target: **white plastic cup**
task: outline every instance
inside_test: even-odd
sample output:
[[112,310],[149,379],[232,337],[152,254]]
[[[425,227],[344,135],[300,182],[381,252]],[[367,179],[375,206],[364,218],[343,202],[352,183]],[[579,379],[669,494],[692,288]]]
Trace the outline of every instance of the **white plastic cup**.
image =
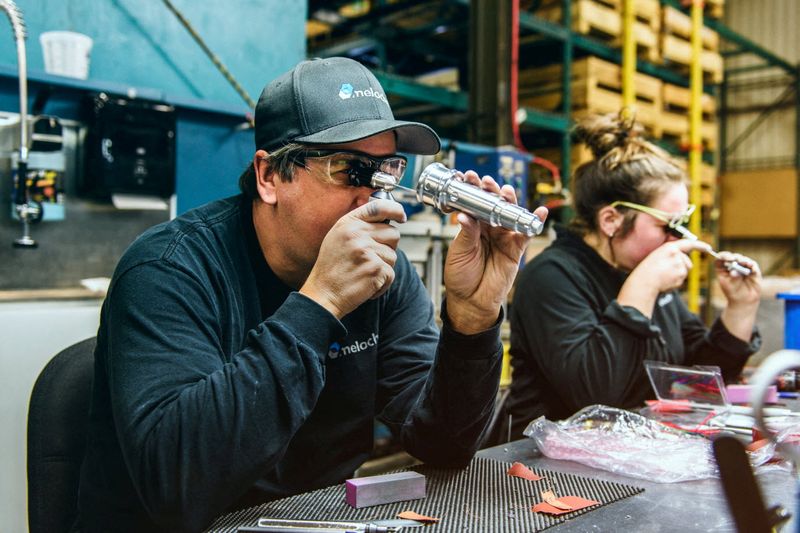
[[89,71],[90,54],[93,44],[92,38],[80,33],[68,31],[51,31],[40,34],[40,42],[43,50],[45,70],[47,73],[87,80]]

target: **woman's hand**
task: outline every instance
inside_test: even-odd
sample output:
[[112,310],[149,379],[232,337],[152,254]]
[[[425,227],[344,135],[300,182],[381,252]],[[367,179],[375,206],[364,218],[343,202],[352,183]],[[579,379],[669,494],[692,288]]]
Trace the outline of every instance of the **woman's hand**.
[[654,250],[641,261],[631,272],[621,289],[617,300],[620,305],[634,307],[646,316],[651,318],[656,299],[660,293],[679,288],[683,283],[693,265],[688,254],[693,250],[704,251],[710,250],[709,245],[702,242],[682,239],[667,242]]
[[[730,333],[743,340],[749,342],[751,338],[757,312],[760,301],[762,276],[759,266],[755,261],[747,257],[722,250],[715,264],[717,276],[721,289],[727,300],[727,305],[721,315],[721,320]],[[734,261],[751,270],[751,274],[746,276],[734,271],[729,271],[725,266],[725,262]]]
[[[715,262],[716,273],[723,293],[728,301],[729,305],[746,306],[758,305],[761,294],[762,275],[758,264],[752,259],[742,255],[726,251],[721,251],[718,258]],[[724,264],[733,260],[752,271],[747,277],[735,271],[729,271]]]

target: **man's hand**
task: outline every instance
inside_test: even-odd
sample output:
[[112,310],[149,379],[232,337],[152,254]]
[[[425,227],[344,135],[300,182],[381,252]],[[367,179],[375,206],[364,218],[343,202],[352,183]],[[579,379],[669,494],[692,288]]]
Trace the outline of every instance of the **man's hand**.
[[[501,306],[505,301],[518,271],[520,261],[529,239],[526,235],[482,223],[463,213],[458,213],[458,220],[462,228],[449,247],[446,260],[444,274],[448,318],[456,331],[465,334],[473,334],[488,329],[496,322]],[[481,180],[475,172],[469,171],[464,174],[467,182],[499,195],[510,203],[516,203],[516,196],[513,187],[506,185],[500,188],[492,178],[487,176]],[[547,216],[547,208],[541,207],[534,212],[543,222]]]
[[373,200],[350,212],[337,221],[323,240],[315,265],[299,292],[314,300],[340,319],[352,311],[368,299],[378,297],[388,290],[395,277],[396,250],[400,237],[399,229],[387,224],[388,219],[405,223],[405,214],[400,203],[388,200]]

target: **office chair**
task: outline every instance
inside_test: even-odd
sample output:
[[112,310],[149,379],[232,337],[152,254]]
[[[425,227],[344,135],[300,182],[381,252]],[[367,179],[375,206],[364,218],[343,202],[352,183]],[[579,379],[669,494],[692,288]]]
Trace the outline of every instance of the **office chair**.
[[94,369],[94,350],[97,342],[94,337],[72,345],[55,355],[40,373],[34,385],[29,403],[27,437],[28,519],[30,533],[67,533],[76,517],[79,475],[86,444],[90,400]]

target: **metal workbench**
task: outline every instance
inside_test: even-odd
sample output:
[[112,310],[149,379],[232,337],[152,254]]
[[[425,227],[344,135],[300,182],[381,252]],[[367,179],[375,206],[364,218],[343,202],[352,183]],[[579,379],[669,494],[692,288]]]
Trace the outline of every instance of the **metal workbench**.
[[[736,528],[727,506],[720,482],[716,479],[667,484],[649,482],[591,468],[575,462],[549,459],[539,453],[533,440],[525,439],[487,449],[477,453],[481,457],[509,462],[517,461],[540,468],[644,487],[644,492],[599,508],[589,513],[575,517],[547,530],[560,532],[634,532],[639,533],[670,532],[735,532]],[[767,507],[780,503],[794,515],[781,531],[794,533],[798,528],[797,511],[797,488],[793,477],[790,473],[772,471],[757,476]]]
[[[610,473],[569,461],[548,459],[539,453],[533,440],[525,439],[480,451],[468,468],[442,471],[422,465],[412,468],[425,473],[430,485],[425,501],[399,502],[361,509],[353,509],[346,505],[343,485],[337,485],[240,510],[221,517],[211,527],[208,533],[234,533],[242,526],[254,527],[259,517],[311,520],[367,521],[393,517],[402,510],[411,509],[429,516],[443,517],[441,522],[427,527],[425,531],[451,532],[500,533],[537,531],[634,533],[675,532],[736,532],[735,524],[728,510],[720,481],[716,479],[677,483],[656,483]],[[542,476],[543,483],[603,502],[601,506],[587,511],[578,511],[570,517],[551,518],[527,511],[537,489],[527,489],[527,482],[503,474],[511,462],[521,462]],[[796,492],[795,481],[789,471],[773,469],[757,476],[767,506],[778,504],[795,514]],[[781,530],[787,533],[795,533],[799,521],[793,517]]]

